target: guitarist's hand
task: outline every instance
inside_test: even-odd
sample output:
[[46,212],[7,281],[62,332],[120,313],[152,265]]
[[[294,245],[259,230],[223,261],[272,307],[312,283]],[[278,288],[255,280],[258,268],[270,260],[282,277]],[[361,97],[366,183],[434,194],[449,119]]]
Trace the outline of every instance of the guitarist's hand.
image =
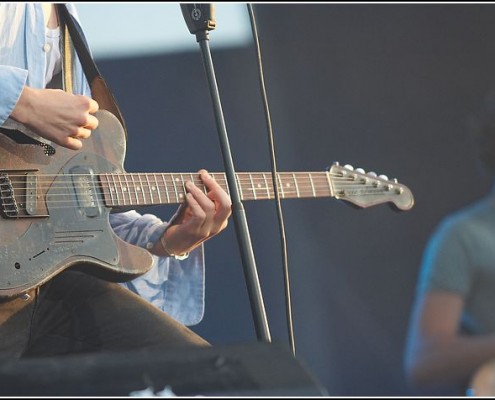
[[206,240],[216,235],[226,228],[231,211],[231,200],[229,196],[207,172],[205,169],[199,171],[202,180],[207,190],[207,195],[191,181],[186,183],[186,201],[177,217],[161,238],[155,245],[152,252],[158,255],[181,255],[189,252],[198,246]]
[[87,138],[91,135],[91,131],[98,126],[98,119],[93,115],[99,107],[96,101],[86,96],[70,94],[62,90],[54,89],[36,89],[25,86],[19,99],[10,116],[15,120],[23,124],[39,135],[59,145],[76,151],[82,147],[82,140]]

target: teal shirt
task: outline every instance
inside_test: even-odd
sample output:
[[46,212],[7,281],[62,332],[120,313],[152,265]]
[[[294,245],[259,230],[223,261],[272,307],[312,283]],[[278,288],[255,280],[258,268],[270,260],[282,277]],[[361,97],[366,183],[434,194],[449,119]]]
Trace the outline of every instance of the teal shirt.
[[418,285],[418,291],[444,290],[462,295],[465,301],[465,306],[462,318],[462,328],[472,334],[483,334],[495,331],[495,196],[488,196],[446,217],[439,225],[430,240],[425,251],[421,273]]

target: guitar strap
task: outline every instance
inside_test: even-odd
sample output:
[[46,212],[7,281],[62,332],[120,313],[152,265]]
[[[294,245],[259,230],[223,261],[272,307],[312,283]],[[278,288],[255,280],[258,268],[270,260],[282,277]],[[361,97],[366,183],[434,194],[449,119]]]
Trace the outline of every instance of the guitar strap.
[[109,89],[90,53],[89,48],[84,39],[80,25],[69,12],[64,2],[56,4],[59,17],[63,43],[62,47],[63,59],[64,90],[70,93],[73,91],[72,66],[72,48],[74,48],[81,63],[85,75],[90,85],[92,98],[98,102],[100,109],[104,109],[115,115],[119,120],[122,125],[127,138],[127,131],[124,119],[113,95]]

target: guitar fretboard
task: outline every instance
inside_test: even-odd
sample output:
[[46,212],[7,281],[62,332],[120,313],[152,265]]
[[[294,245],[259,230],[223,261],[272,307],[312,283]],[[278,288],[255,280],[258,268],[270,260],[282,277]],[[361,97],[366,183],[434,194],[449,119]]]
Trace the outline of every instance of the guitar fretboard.
[[[185,182],[191,181],[206,193],[206,189],[198,175],[191,173],[124,173],[120,174],[98,174],[105,202],[109,207],[118,206],[173,204],[185,202]],[[280,198],[333,197],[332,183],[328,172],[283,172],[276,175]],[[271,173],[260,172],[252,173],[236,173],[236,183],[242,200],[266,200],[275,198],[274,186]],[[229,194],[228,182],[224,173],[209,173],[225,191]]]

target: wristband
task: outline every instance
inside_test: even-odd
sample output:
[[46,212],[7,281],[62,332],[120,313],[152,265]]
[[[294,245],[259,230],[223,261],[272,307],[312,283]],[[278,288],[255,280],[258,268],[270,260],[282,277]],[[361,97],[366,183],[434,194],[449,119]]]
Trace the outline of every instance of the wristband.
[[173,252],[169,250],[164,239],[164,235],[160,237],[160,242],[162,246],[165,251],[169,256],[174,258],[178,260],[184,260],[188,258],[189,256],[189,252],[185,252],[184,254],[180,255],[178,255]]

